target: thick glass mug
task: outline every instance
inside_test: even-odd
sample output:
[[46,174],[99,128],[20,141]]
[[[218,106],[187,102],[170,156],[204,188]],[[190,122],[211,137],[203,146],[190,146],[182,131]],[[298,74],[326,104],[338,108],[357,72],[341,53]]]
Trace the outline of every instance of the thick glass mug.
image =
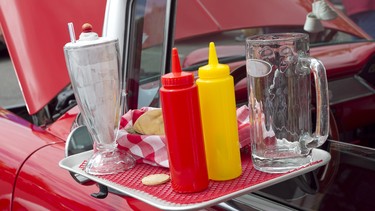
[[[329,109],[326,73],[323,64],[318,60],[309,56],[309,38],[307,34],[299,33],[281,33],[279,34],[266,34],[253,36],[246,39],[246,59],[250,116],[250,133],[253,165],[257,170],[273,173],[282,173],[305,165],[311,162],[311,150],[323,144],[327,139],[329,128]],[[313,73],[316,90],[316,128],[312,134],[311,103],[311,72]]]

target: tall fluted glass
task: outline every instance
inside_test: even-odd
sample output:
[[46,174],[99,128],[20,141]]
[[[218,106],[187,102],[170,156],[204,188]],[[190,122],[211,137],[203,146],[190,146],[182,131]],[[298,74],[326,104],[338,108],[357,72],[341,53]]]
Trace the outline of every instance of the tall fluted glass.
[[124,98],[122,88],[122,76],[119,63],[119,52],[117,39],[99,38],[99,39],[66,44],[64,48],[65,57],[72,85],[79,109],[80,109],[86,125],[94,141],[94,153],[85,167],[85,171],[90,174],[97,175],[111,174],[124,171],[134,166],[134,158],[129,154],[123,151],[118,150],[116,140],[121,114],[121,107]]

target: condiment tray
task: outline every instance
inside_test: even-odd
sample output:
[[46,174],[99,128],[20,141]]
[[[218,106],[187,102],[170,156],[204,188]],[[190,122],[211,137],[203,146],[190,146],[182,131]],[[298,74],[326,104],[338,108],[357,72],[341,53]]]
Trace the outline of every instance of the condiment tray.
[[277,174],[264,173],[253,168],[250,152],[242,153],[242,166],[243,172],[241,176],[235,179],[227,181],[210,181],[209,187],[204,191],[196,193],[178,193],[172,190],[170,182],[157,186],[146,186],[142,184],[141,179],[146,176],[151,174],[164,173],[169,174],[169,169],[161,167],[157,167],[146,164],[137,164],[134,168],[122,173],[112,175],[98,176],[90,175],[84,172],[83,168],[93,152],[92,150],[68,157],[60,161],[59,165],[63,168],[69,171],[80,174],[90,179],[124,194],[131,196],[144,202],[163,210],[189,210],[198,209],[211,206],[237,197],[244,194],[249,193],[298,176],[314,170],[328,163],[331,157],[329,153],[320,149],[313,149],[312,153],[313,161],[307,165],[287,173]]

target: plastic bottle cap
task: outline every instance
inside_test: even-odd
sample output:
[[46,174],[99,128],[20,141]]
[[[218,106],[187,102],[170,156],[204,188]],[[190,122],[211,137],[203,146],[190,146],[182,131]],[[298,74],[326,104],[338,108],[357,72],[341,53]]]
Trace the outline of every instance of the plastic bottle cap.
[[228,76],[230,73],[230,69],[228,65],[219,63],[218,60],[217,56],[214,42],[210,42],[209,47],[209,60],[207,65],[203,66],[198,69],[198,74],[199,78],[205,79],[212,78],[218,78]]
[[180,65],[177,48],[173,48],[172,51],[172,72],[162,76],[161,79],[162,84],[165,88],[178,87],[184,87],[193,85],[194,81],[194,77],[192,73],[187,72],[183,72]]

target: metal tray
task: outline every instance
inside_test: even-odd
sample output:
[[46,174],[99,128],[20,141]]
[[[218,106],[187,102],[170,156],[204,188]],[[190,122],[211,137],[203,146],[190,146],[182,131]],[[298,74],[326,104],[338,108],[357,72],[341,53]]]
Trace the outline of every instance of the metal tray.
[[89,159],[93,152],[89,151],[74,155],[66,158],[60,161],[59,165],[63,168],[69,171],[80,174],[90,179],[129,196],[131,196],[151,205],[163,210],[187,210],[198,209],[211,206],[237,197],[244,194],[258,190],[303,174],[314,170],[319,167],[328,163],[331,157],[329,153],[320,149],[313,149],[312,154],[313,159],[312,163],[288,173],[280,174],[271,174],[258,171],[253,168],[250,156],[249,154],[242,155],[242,162],[243,174],[238,178],[228,181],[221,182],[211,181],[208,189],[202,192],[189,194],[176,193],[172,189],[170,183],[154,187],[141,185],[141,178],[150,174],[161,173],[168,173],[170,169],[143,164],[137,164],[134,168],[123,173],[113,175],[99,176],[89,175],[83,171],[84,163]]

